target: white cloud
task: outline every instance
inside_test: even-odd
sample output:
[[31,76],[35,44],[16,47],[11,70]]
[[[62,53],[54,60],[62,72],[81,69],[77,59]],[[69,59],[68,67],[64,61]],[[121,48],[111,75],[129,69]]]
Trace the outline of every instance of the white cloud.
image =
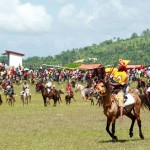
[[[32,56],[37,55],[41,56],[44,55],[52,55],[57,54],[64,50],[90,45],[94,43],[99,43],[105,40],[110,39],[114,37],[126,38],[130,37],[133,32],[142,33],[140,32],[150,27],[149,11],[150,1],[148,0],[141,1],[141,0],[85,0],[19,0],[0,0],[0,30],[1,34],[0,39],[0,49],[9,49],[15,50],[20,49],[24,49],[24,53],[28,54],[29,57],[32,53]],[[41,34],[45,32],[48,34]],[[31,34],[25,34],[30,32]],[[33,34],[34,33],[40,33],[38,34]],[[51,32],[46,32],[51,30]],[[50,16],[53,15],[53,18]]]
[[1,31],[14,32],[20,33],[21,32],[41,32],[50,31],[53,18],[48,14],[47,13],[44,6],[35,6],[30,3],[26,3],[24,4],[19,0],[6,0],[4,1],[0,0],[0,27]]
[[73,17],[76,12],[76,9],[74,5],[72,4],[68,4],[64,6],[63,6],[60,11],[59,13],[59,17],[58,15],[59,19],[63,20],[61,19],[65,19]]

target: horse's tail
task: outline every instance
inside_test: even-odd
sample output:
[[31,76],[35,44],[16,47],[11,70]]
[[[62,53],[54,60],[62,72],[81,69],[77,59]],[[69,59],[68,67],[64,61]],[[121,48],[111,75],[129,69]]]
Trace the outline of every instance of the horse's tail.
[[2,105],[3,101],[2,102],[1,93],[0,95],[0,105]]
[[141,100],[141,106],[143,106],[149,110],[150,112],[150,97],[149,97],[146,95],[139,95],[139,96]]

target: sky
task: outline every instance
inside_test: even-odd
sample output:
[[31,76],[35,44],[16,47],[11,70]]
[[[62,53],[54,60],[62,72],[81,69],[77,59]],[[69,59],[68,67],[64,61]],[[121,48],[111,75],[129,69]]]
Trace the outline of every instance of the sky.
[[0,52],[1,54],[5,52],[5,50],[9,50],[25,54],[25,58],[36,56],[43,57],[50,56],[54,56],[60,54],[64,51],[68,50],[72,50],[74,48],[80,48],[92,45],[93,44],[98,44],[106,40],[112,39],[115,37],[119,37],[123,39],[128,38],[134,33],[141,35],[142,31],[150,28],[150,19],[149,15],[150,7],[150,0],[0,0]]

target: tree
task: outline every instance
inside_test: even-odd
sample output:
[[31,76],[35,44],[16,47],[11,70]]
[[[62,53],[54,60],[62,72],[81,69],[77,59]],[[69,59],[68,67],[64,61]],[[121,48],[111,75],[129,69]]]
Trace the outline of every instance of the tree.
[[130,38],[130,39],[134,39],[138,37],[137,33],[133,33]]

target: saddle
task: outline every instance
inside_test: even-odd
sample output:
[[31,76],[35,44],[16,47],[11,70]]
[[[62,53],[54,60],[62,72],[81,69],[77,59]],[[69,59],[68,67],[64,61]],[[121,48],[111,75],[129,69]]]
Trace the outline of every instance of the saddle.
[[[127,93],[124,98],[124,107],[126,107],[130,105],[135,103],[135,100],[133,96],[131,95],[133,94]],[[118,101],[116,99],[116,94],[112,94],[111,99],[112,104],[115,100],[118,106]]]

